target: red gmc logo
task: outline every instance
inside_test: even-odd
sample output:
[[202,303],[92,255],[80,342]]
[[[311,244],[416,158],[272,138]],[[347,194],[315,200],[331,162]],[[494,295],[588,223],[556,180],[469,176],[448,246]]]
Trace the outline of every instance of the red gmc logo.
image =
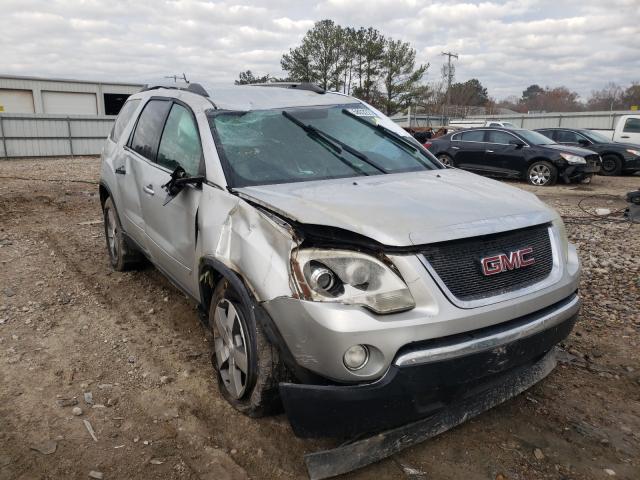
[[513,251],[508,254],[501,254],[482,258],[481,262],[483,274],[486,276],[492,275],[511,270],[517,269],[534,264],[536,259],[532,256],[533,251],[533,247],[528,247],[515,251]]

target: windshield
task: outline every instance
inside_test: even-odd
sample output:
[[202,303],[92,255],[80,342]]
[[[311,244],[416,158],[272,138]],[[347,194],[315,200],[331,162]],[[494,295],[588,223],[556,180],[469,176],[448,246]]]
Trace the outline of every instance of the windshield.
[[[375,127],[377,118],[374,113],[360,104],[348,105],[238,112],[215,112],[210,118],[210,123],[230,184],[235,187],[374,175],[436,169],[440,168],[434,158],[420,147],[404,144],[383,131],[378,131]],[[357,117],[343,113],[343,109]]]
[[611,139],[599,133],[587,130],[581,130],[580,133],[587,137],[590,140],[595,143],[611,143]]
[[528,130],[518,130],[515,132],[531,145],[539,145],[556,144],[553,140],[537,132],[532,131]]

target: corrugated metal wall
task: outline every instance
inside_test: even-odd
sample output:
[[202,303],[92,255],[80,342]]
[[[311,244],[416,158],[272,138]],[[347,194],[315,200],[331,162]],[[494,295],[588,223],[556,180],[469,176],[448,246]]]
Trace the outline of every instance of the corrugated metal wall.
[[111,130],[115,117],[111,116],[81,116],[0,114],[0,158],[40,156],[89,155],[96,155],[101,153],[105,140]]

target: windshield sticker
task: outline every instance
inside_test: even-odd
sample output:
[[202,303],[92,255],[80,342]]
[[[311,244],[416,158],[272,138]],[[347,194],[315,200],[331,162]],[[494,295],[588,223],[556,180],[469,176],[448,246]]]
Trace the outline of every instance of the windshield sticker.
[[377,118],[375,114],[371,111],[369,109],[363,108],[350,108],[346,110],[348,111],[354,115],[361,117],[368,117]]

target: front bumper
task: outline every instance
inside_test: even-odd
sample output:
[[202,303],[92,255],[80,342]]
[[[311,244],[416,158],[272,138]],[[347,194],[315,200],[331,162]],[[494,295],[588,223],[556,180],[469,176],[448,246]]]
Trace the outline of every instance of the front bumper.
[[560,175],[565,182],[568,183],[571,181],[579,181],[583,179],[593,175],[599,173],[601,169],[601,162],[591,164],[589,163],[585,165],[568,165],[565,169],[560,172]]
[[440,339],[413,343],[402,349],[384,376],[377,381],[362,385],[317,385],[281,383],[280,393],[289,420],[296,435],[303,437],[345,437],[384,430],[435,414],[451,405],[479,395],[501,382],[515,370],[530,367],[569,334],[577,318],[580,302],[576,293],[556,304],[506,323]]
[[623,165],[623,171],[627,172],[631,172],[640,171],[640,156],[626,156]]

